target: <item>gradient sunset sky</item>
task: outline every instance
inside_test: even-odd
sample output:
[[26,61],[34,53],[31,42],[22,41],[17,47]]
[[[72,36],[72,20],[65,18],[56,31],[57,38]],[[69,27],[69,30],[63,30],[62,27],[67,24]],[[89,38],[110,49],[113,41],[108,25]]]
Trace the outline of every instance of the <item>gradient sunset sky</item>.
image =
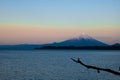
[[93,37],[94,38],[109,44],[114,44],[112,43],[120,42],[120,0],[0,0],[0,44],[41,44],[46,43],[57,42],[76,37],[78,37],[83,33],[84,33]]

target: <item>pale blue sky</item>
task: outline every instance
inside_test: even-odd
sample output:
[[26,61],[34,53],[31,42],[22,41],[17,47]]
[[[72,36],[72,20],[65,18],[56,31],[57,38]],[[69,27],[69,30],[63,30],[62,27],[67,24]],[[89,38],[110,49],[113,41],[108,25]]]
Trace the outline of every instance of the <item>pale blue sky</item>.
[[95,22],[102,23],[119,23],[120,21],[120,0],[0,0],[0,21],[20,21],[31,22],[48,23],[52,23],[69,24],[76,24],[85,23]]

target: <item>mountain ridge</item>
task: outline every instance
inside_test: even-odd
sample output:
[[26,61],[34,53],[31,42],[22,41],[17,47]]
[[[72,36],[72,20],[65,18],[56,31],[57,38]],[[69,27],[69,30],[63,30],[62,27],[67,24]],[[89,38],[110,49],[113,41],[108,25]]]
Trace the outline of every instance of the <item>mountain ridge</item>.
[[104,47],[108,46],[117,47],[120,47],[119,44],[120,46],[120,43],[116,43],[112,45],[109,45],[105,43],[91,37],[87,35],[88,36],[83,36],[82,34],[82,36],[75,38],[68,39],[60,42],[57,42],[45,44],[25,44],[11,45],[0,45],[0,50],[32,50],[36,48],[41,48],[45,46],[54,46],[58,47],[62,46],[63,47],[67,47],[71,46],[75,48],[76,47],[88,47],[86,48],[93,47],[99,47],[104,46],[102,47],[106,46]]
[[79,36],[81,37],[69,39],[61,42],[56,42],[52,44],[48,44],[50,45],[57,46],[108,46],[108,44],[102,42],[91,37],[88,37],[84,36],[86,37],[82,36],[83,37]]

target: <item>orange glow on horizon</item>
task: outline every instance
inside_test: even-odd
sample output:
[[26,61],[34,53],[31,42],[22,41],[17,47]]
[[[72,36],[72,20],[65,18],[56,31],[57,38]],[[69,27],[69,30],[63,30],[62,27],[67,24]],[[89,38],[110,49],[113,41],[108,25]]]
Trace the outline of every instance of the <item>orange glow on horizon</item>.
[[[33,44],[38,44],[47,43],[63,41],[64,40],[75,37],[79,37],[83,32],[95,38],[104,41],[102,42],[106,42],[110,43],[115,40],[117,39],[115,38],[117,38],[119,42],[119,39],[116,37],[120,36],[117,34],[119,34],[120,28],[113,26],[108,26],[103,25],[102,27],[100,27],[101,25],[99,26],[91,26],[94,28],[92,28],[88,26],[81,27],[79,26],[62,27],[58,26],[54,26],[50,25],[51,26],[45,25],[15,25],[17,24],[13,25],[14,24],[10,25],[6,24],[8,25],[3,24],[5,25],[0,25],[0,44],[20,44],[24,43]],[[108,38],[112,38],[111,39],[110,41],[105,40]],[[103,27],[104,26],[104,28]]]

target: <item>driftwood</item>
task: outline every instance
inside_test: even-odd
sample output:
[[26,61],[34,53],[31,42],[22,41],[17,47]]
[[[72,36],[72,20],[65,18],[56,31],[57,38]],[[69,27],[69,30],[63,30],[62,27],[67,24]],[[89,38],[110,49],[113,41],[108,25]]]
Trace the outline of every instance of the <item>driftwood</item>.
[[100,71],[105,71],[113,74],[118,75],[120,76],[120,72],[115,71],[110,69],[101,68],[94,66],[84,64],[80,59],[79,57],[77,60],[76,60],[72,58],[71,58],[74,62],[78,63],[89,69],[93,69],[97,70],[98,73],[100,73]]

